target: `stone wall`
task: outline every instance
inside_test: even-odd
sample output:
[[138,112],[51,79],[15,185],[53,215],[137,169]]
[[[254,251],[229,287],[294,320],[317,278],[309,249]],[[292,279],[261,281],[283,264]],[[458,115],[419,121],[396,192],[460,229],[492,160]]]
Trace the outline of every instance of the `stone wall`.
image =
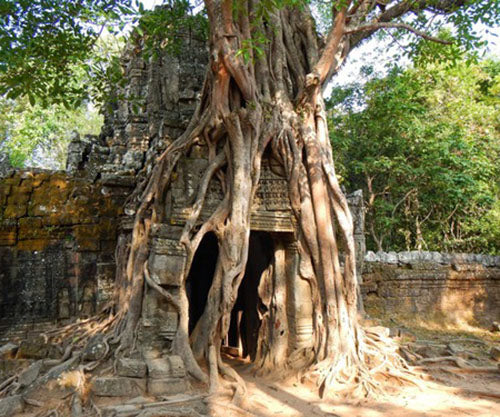
[[101,181],[95,183],[69,176],[65,172],[27,171],[11,171],[0,179],[0,323],[50,319],[65,319],[77,316],[88,316],[96,312],[97,306],[109,297],[114,277],[114,255],[118,221],[125,198],[130,188]]
[[99,137],[88,136],[82,137],[75,135],[68,148],[68,171],[75,175],[93,178],[128,177],[133,178],[140,177],[151,169],[156,158],[170,143],[184,132],[194,112],[199,99],[199,93],[203,84],[208,58],[208,50],[204,41],[196,39],[192,31],[178,34],[183,41],[177,55],[169,54],[160,49],[160,56],[156,59],[144,59],[141,44],[132,44],[127,46],[121,56],[121,62],[125,80],[122,86],[117,86],[114,92],[115,97],[105,109],[105,120]]
[[469,254],[451,254],[435,252],[389,252],[367,253],[364,260],[362,292],[367,313],[375,316],[383,314],[403,314],[417,316],[438,316],[450,322],[464,322],[488,325],[500,316],[500,256]]

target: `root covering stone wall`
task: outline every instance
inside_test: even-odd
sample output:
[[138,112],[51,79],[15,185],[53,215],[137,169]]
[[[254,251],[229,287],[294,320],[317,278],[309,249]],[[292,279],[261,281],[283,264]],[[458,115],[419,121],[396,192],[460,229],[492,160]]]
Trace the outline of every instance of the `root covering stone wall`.
[[500,316],[500,256],[469,254],[450,254],[434,252],[415,252],[389,252],[367,253],[364,260],[362,292],[367,312],[375,316],[381,314],[406,314],[424,318],[431,315],[438,316],[450,322],[475,322],[488,325]]
[[[116,90],[116,99],[106,111],[105,123],[99,136],[74,136],[69,148],[67,168],[69,173],[42,171],[12,171],[5,158],[0,154],[0,337],[2,323],[25,321],[39,322],[45,319],[65,319],[93,314],[108,299],[113,286],[115,263],[114,256],[119,224],[123,233],[128,233],[135,211],[135,201],[124,207],[127,196],[151,169],[156,157],[184,131],[200,97],[208,54],[205,42],[186,35],[180,53],[175,56],[162,55],[159,59],[151,61],[143,57],[140,45],[129,45],[121,57],[126,84]],[[440,312],[455,317],[460,316],[484,320],[500,316],[500,258],[475,255],[452,255],[422,252],[384,253],[368,253],[362,263],[365,251],[363,197],[358,191],[348,196],[354,219],[358,271],[362,269],[362,291],[367,311],[421,313]],[[176,204],[182,209],[181,199],[192,196],[197,180],[196,164],[203,163],[201,146],[195,146],[185,160],[189,169],[178,177]],[[275,204],[263,193],[264,206]],[[267,222],[272,226],[258,229],[273,232],[273,222]],[[270,175],[268,185],[280,182]],[[272,192],[281,191],[268,187]]]
[[28,321],[37,321],[45,319],[65,319],[78,316],[88,316],[96,312],[97,306],[108,298],[113,285],[114,273],[114,255],[118,221],[129,187],[99,181],[95,183],[69,176],[65,172],[27,171],[11,171],[4,177],[0,177],[0,323]]

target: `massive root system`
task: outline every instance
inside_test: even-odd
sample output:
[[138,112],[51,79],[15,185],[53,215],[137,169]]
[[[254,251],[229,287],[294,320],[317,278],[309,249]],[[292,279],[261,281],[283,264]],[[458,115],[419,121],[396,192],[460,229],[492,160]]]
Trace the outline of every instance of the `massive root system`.
[[[409,380],[408,369],[388,339],[364,331],[358,322],[358,284],[356,275],[352,218],[335,174],[321,89],[331,72],[337,69],[349,48],[342,31],[346,20],[345,9],[338,12],[326,45],[318,45],[311,17],[306,10],[292,9],[274,10],[257,24],[249,20],[256,14],[251,2],[241,2],[246,9],[235,15],[230,2],[206,1],[211,31],[210,38],[211,59],[198,108],[187,130],[159,157],[147,183],[137,189],[131,199],[138,203],[129,251],[119,246],[120,257],[129,256],[119,268],[118,306],[127,306],[118,324],[121,347],[126,350],[132,346],[141,311],[142,289],[145,283],[163,295],[179,314],[179,325],[172,348],[183,357],[191,375],[209,384],[214,391],[220,382],[220,375],[239,384],[238,375],[220,360],[221,342],[228,332],[231,314],[244,273],[248,257],[251,207],[259,182],[264,154],[279,162],[288,181],[290,202],[296,219],[301,278],[309,283],[312,295],[314,348],[306,354],[301,364],[313,370],[323,393],[331,390],[355,392],[361,396],[381,391],[383,379]],[[172,181],[177,163],[194,145],[208,148],[209,162],[201,179],[195,200],[179,241],[185,249],[187,261],[180,280],[180,291],[175,297],[155,282],[148,272],[148,245],[152,224],[165,222],[164,199]],[[209,232],[213,232],[218,239],[219,253],[206,307],[190,338],[188,329],[189,311],[185,283],[196,251],[202,239]],[[258,367],[291,368],[290,354],[280,341],[259,346],[255,363]],[[220,182],[224,197],[208,219],[200,221],[200,216],[211,180]],[[244,39],[255,38],[258,31],[269,40],[258,49],[246,49],[247,59],[240,57]],[[346,259],[341,267],[338,238]],[[199,365],[200,361],[207,363],[208,376]]]

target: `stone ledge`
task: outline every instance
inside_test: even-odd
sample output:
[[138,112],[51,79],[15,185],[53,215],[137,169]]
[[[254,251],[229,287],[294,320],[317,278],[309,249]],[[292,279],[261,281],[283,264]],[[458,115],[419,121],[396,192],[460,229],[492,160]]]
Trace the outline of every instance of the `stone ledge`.
[[370,264],[379,263],[394,265],[432,264],[443,265],[479,264],[485,267],[500,267],[500,256],[480,254],[450,253],[431,252],[421,251],[385,252],[380,251],[378,252],[368,251],[364,257],[364,261]]
[[144,379],[120,377],[98,377],[92,381],[92,391],[96,396],[111,397],[131,397],[141,395],[146,391],[146,382]]
[[147,388],[148,394],[156,396],[165,395],[172,395],[177,394],[184,393],[190,388],[188,381],[184,378],[166,378],[158,379],[148,378],[148,383]]
[[137,378],[143,378],[146,376],[147,370],[146,364],[142,360],[136,359],[121,358],[117,364],[117,372],[119,376]]

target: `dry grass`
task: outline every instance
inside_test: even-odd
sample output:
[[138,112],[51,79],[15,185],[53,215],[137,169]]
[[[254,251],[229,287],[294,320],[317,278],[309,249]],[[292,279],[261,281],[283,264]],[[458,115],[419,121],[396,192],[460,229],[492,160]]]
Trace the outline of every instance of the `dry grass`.
[[88,381],[88,375],[85,375],[84,371],[80,369],[72,371],[65,372],[58,378],[57,383],[61,388],[66,388],[72,390],[79,395],[79,397],[86,401],[90,392],[90,385]]
[[473,320],[455,319],[451,320],[448,315],[438,312],[430,314],[418,314],[418,315],[395,311],[389,314],[377,308],[371,308],[366,310],[371,319],[365,319],[366,325],[380,325],[391,328],[399,328],[403,330],[403,339],[413,334],[416,339],[441,339],[445,341],[457,339],[476,339],[489,345],[491,344],[500,343],[500,333],[491,331]]

